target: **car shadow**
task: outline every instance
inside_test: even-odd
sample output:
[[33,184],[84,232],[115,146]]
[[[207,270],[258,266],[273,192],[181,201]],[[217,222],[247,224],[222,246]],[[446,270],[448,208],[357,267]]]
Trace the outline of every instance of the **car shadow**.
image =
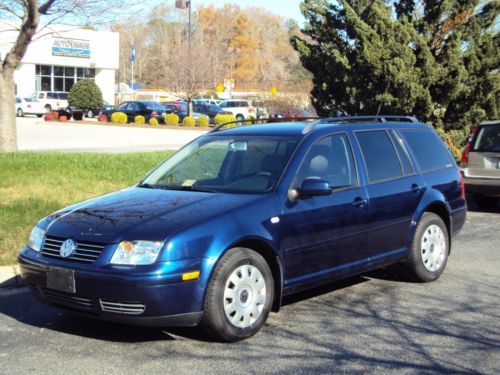
[[[167,340],[176,340],[176,336],[199,341],[210,342],[215,341],[207,335],[198,327],[174,327],[164,328],[135,326],[98,320],[42,303],[31,293],[28,287],[21,287],[8,290],[1,298],[0,313],[10,317],[22,323],[35,327],[98,340],[113,342],[134,343]],[[324,285],[284,297],[282,301],[282,307],[287,306],[369,281],[365,276],[357,276]]]
[[479,208],[474,202],[472,198],[471,194],[466,194],[467,205],[468,207],[468,211],[474,212],[493,213],[500,213],[500,199],[498,199],[497,204],[486,209],[484,208]]

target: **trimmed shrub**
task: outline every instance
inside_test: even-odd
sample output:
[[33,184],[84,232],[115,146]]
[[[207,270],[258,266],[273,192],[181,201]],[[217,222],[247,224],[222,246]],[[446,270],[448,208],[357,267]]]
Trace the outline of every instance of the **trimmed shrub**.
[[127,116],[125,113],[121,112],[116,112],[111,115],[111,120],[113,123],[126,124],[128,121]]
[[205,127],[209,125],[209,118],[206,116],[201,116],[197,119],[196,124],[196,126]]
[[86,78],[80,80],[73,85],[69,93],[68,98],[68,102],[70,106],[82,109],[95,108],[100,108],[103,103],[102,93],[100,89],[97,85],[94,80]]
[[107,122],[108,120],[108,119],[107,115],[103,114],[100,114],[98,117],[98,121],[101,122]]
[[138,115],[139,116],[135,116],[134,121],[135,124],[145,124],[145,120],[144,116]]
[[214,119],[215,125],[219,125],[227,122],[236,121],[236,117],[233,115],[216,115]]
[[182,122],[182,126],[191,127],[191,126],[195,126],[195,121],[194,117],[190,116],[185,116]]
[[175,125],[179,124],[179,116],[173,113],[171,113],[164,116],[164,121],[166,125]]
[[246,120],[248,120],[244,123],[247,125],[250,125],[256,123],[256,121],[255,123],[256,117],[251,115],[249,116],[248,116]]
[[158,126],[159,123],[157,119],[155,118],[150,118],[149,123],[150,126]]

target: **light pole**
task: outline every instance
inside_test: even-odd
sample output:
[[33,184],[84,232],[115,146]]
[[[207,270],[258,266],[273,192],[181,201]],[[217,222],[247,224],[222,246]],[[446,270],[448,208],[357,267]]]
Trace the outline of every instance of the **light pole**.
[[[191,50],[192,38],[192,0],[176,0],[175,4],[176,8],[181,9],[188,9],[188,68],[188,85],[194,83],[191,82],[192,76]],[[191,116],[192,112],[192,106],[190,89],[189,86],[187,91],[188,107],[188,116]]]

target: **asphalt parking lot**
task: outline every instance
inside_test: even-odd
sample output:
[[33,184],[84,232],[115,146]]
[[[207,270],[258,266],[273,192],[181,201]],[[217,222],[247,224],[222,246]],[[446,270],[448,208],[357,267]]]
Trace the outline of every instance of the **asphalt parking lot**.
[[430,284],[418,284],[407,282],[391,270],[384,270],[338,282],[287,299],[281,313],[271,315],[264,329],[251,339],[233,344],[210,343],[194,329],[160,329],[125,326],[75,316],[37,302],[25,288],[0,289],[0,372],[4,374],[27,373],[33,371],[45,373],[177,373],[391,373],[405,373],[500,374],[500,291],[499,287],[500,245],[500,208],[493,212],[470,211],[465,229],[455,239],[446,271],[438,281]]
[[170,150],[179,148],[193,139],[204,133],[204,131],[190,129],[182,130],[163,129],[159,127],[151,128],[133,128],[104,125],[98,125],[97,120],[93,125],[68,123],[48,122],[36,117],[16,118],[18,138],[18,149],[22,151],[75,151],[98,152],[127,152],[150,151]]

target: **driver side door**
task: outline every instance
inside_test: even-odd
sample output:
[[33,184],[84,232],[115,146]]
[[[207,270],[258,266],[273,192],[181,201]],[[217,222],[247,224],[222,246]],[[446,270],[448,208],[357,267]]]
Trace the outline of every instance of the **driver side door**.
[[286,202],[284,209],[285,231],[282,238],[282,245],[285,267],[285,288],[316,283],[324,279],[329,279],[349,273],[357,266],[364,257],[363,251],[366,247],[366,233],[368,226],[369,215],[368,198],[366,188],[361,185],[348,136],[344,133],[337,133],[317,140],[309,149],[297,173],[291,188],[299,188],[305,179],[315,178],[327,181],[332,189],[331,195],[300,197],[293,202]]

